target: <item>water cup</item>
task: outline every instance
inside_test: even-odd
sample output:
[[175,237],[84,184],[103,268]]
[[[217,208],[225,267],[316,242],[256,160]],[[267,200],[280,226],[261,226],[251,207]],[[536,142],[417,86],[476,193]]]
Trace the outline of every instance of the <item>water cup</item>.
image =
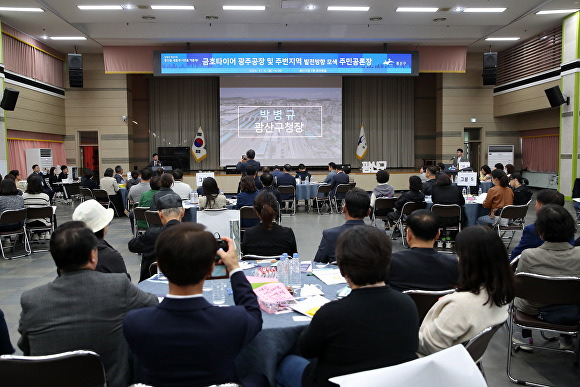
[[227,282],[226,280],[212,280],[212,295],[213,303],[217,305],[221,305],[225,303],[226,296]]

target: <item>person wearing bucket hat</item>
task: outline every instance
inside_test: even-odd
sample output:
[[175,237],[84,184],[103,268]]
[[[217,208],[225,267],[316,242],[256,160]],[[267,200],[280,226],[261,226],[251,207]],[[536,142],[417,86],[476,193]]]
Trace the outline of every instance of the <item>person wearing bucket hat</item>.
[[169,193],[159,198],[156,202],[156,207],[162,223],[163,227],[151,227],[144,233],[130,240],[128,244],[129,251],[142,254],[141,270],[139,282],[143,281],[150,277],[149,267],[156,261],[155,250],[155,244],[159,236],[162,232],[171,227],[180,223],[184,215],[184,210],[181,199],[176,193]]
[[81,221],[85,223],[89,229],[91,229],[97,238],[98,262],[95,270],[104,273],[124,273],[131,279],[129,275],[123,258],[120,253],[104,240],[108,230],[109,225],[114,216],[114,210],[110,208],[105,208],[95,200],[91,199],[83,202],[76,208],[72,216],[72,221]]

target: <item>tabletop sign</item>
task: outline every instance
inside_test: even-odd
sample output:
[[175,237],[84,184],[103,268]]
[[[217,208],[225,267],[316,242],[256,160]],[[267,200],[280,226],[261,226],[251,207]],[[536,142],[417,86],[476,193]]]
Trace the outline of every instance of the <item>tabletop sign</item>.
[[204,179],[208,177],[216,178],[215,177],[215,173],[213,172],[198,172],[196,175],[196,181],[197,187],[201,187]]
[[279,282],[273,282],[265,284],[254,289],[254,293],[258,296],[257,297],[267,302],[282,302],[287,301],[295,299],[289,292],[285,286],[285,285]]
[[363,161],[362,164],[362,173],[375,173],[380,170],[385,170],[387,167],[387,162],[385,161]]
[[457,175],[457,186],[477,186],[477,172],[458,172]]
[[470,168],[470,162],[459,162],[458,164],[458,168],[461,170],[465,169],[466,168]]

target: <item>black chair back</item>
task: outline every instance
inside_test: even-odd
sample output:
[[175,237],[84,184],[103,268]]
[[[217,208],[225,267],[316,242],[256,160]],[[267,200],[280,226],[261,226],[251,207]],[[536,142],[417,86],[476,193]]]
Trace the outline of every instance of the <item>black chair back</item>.
[[1,213],[0,216],[0,224],[11,224],[16,223],[23,222],[26,220],[27,214],[27,210],[28,209],[24,208],[23,209],[13,210],[7,210]]
[[564,277],[546,276],[530,273],[518,272],[515,278],[515,296],[539,304],[552,305],[580,304],[580,277]]
[[416,210],[423,209],[427,208],[426,207],[427,203],[423,201],[424,202],[408,202],[404,204],[402,209],[401,212],[402,215],[409,215]]
[[145,213],[145,218],[149,226],[161,226],[163,225],[161,221],[160,217],[157,211],[146,210]]
[[464,344],[466,349],[476,364],[481,361],[490,341],[494,335],[503,324],[503,323],[487,328],[471,339]]
[[455,289],[449,289],[447,290],[436,291],[416,290],[408,290],[403,292],[411,297],[415,303],[418,311],[419,317],[419,323],[421,324],[431,307],[437,302],[439,298],[445,295],[455,292]]

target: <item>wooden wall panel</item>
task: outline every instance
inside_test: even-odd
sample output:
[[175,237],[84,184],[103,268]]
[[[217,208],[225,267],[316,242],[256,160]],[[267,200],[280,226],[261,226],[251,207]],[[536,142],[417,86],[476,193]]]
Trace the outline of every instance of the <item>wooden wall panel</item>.
[[55,96],[26,88],[6,82],[6,86],[18,90],[20,94],[14,111],[5,111],[6,123],[6,129],[45,133],[63,135],[65,134],[65,102],[64,98]]
[[495,116],[501,116],[531,112],[546,109],[550,109],[550,104],[545,94],[544,90],[557,85],[560,83],[557,79],[553,81],[518,90],[497,95],[494,96],[493,106]]

